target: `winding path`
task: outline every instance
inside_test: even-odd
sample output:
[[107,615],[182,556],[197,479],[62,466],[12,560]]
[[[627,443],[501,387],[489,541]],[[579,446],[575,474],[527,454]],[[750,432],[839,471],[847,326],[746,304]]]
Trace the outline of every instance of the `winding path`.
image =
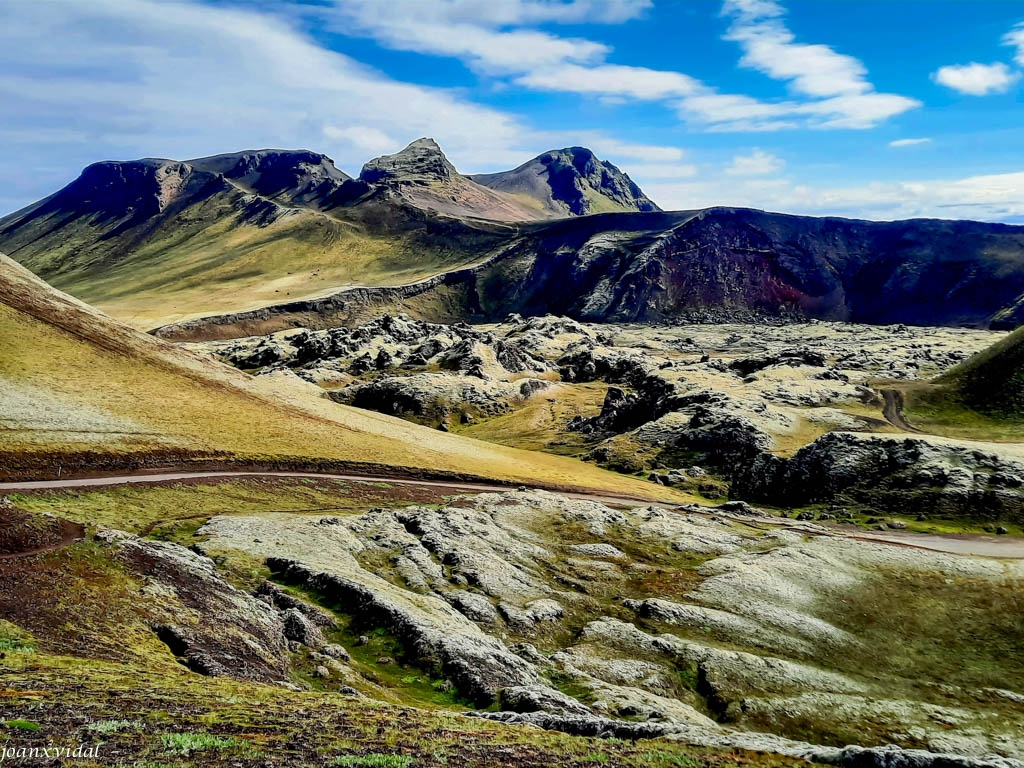
[[903,413],[904,401],[903,393],[899,390],[893,389],[883,389],[879,391],[884,399],[883,414],[884,418],[892,425],[903,431],[920,434],[924,434],[922,431],[912,426],[906,419]]
[[[512,486],[486,483],[396,478],[387,476],[276,471],[221,471],[195,472],[172,472],[55,480],[6,482],[0,484],[0,493],[106,487],[141,484],[157,484],[219,478],[270,477],[287,478],[305,478],[365,482],[383,482],[398,485],[444,488],[459,492],[506,492]],[[797,523],[787,523],[774,519],[751,519],[744,516],[731,515],[709,506],[706,514],[725,517],[740,523],[762,522],[773,527],[790,527],[814,535],[840,536],[856,540],[957,554],[1024,560],[1024,538],[946,534],[919,534],[897,531],[882,533],[830,530],[826,533]],[[618,506],[649,504],[652,500],[620,496],[571,492],[560,492],[569,497]],[[71,542],[62,542],[57,548]]]
[[[382,475],[341,474],[288,471],[182,471],[155,473],[138,473],[126,475],[35,481],[0,482],[0,494],[44,490],[54,490],[117,486],[133,484],[159,484],[208,479],[256,477],[298,478],[367,482],[382,482],[390,484],[442,488],[458,491],[479,492],[505,492],[516,486],[506,484],[400,478]],[[558,491],[561,495],[615,505],[652,503],[652,499],[604,494]]]

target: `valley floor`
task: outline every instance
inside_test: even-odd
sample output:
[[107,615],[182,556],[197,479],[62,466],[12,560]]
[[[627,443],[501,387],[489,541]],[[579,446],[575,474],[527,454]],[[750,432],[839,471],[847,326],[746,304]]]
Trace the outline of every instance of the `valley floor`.
[[1006,335],[992,331],[816,322],[803,324],[669,326],[585,324],[564,318],[511,316],[498,325],[430,324],[402,316],[385,316],[363,326],[322,331],[292,330],[261,337],[189,345],[281,385],[315,384],[336,402],[397,416],[421,425],[506,446],[574,457],[711,501],[743,499],[798,514],[874,527],[893,521],[894,528],[936,532],[1019,532],[1024,513],[1024,425],[964,413],[949,430],[917,407],[913,392]]
[[[905,394],[1001,337],[988,331],[839,325],[587,325],[563,318],[510,318],[495,326],[441,325],[386,316],[363,326],[189,345],[244,372],[131,338],[127,350],[176,383],[189,373],[203,399],[180,425],[157,395],[136,411],[182,444],[223,424],[232,446],[258,450],[257,412],[271,414],[275,449],[383,455],[370,474],[249,466],[94,471],[92,477],[37,478],[0,483],[0,734],[15,748],[79,742],[102,747],[95,765],[294,765],[414,768],[421,766],[787,766],[808,761],[852,768],[1024,768],[1024,447],[1011,429],[984,441],[927,432]],[[25,342],[7,372],[3,418],[30,446],[67,426],[101,436],[116,402],[98,408],[38,407],[40,387],[64,387]],[[77,402],[94,403],[95,378],[80,365],[67,371]],[[127,393],[136,370],[105,350],[95,357]],[[65,335],[48,327],[36,338],[74,354]],[[423,478],[432,467],[449,471],[481,468],[477,477]],[[116,441],[137,441],[120,421]],[[227,406],[252,419],[240,428]],[[402,475],[405,457],[421,477]]]

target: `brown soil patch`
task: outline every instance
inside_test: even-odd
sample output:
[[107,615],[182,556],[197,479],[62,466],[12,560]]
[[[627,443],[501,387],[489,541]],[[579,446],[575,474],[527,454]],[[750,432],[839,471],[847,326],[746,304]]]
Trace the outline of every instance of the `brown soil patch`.
[[57,518],[33,515],[19,510],[11,505],[0,504],[0,559],[27,557],[67,546],[85,537],[85,527],[79,524]]

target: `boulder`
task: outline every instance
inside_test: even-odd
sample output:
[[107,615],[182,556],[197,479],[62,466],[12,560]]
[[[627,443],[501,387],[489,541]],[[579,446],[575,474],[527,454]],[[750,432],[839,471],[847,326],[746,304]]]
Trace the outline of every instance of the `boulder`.
[[577,715],[584,716],[592,714],[590,709],[575,699],[547,686],[527,686],[511,687],[502,690],[499,697],[498,704],[501,710],[521,713],[530,712],[545,712],[564,715]]

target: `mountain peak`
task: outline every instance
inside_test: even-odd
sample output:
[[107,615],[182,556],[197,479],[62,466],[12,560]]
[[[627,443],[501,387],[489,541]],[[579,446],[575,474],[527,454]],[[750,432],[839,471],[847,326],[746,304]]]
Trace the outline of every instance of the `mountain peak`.
[[433,138],[424,137],[414,141],[398,153],[378,157],[366,163],[360,174],[360,179],[369,183],[392,182],[422,184],[438,181],[449,181],[458,175],[456,169],[447,159],[439,146]]
[[474,181],[495,190],[532,197],[542,203],[548,211],[561,215],[580,215],[618,211],[656,211],[660,210],[628,176],[611,163],[599,159],[590,148],[575,146],[545,152],[515,169],[505,172],[471,176]]

